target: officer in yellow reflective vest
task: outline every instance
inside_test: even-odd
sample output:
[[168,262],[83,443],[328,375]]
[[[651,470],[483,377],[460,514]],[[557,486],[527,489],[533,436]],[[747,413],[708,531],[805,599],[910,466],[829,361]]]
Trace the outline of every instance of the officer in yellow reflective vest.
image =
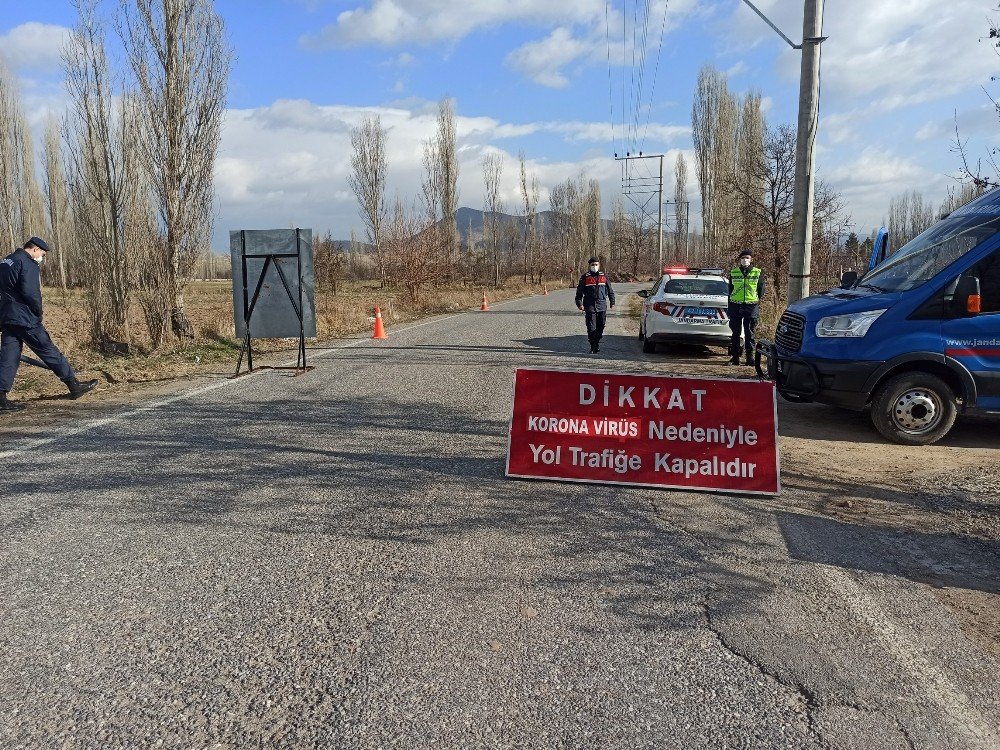
[[756,342],[754,333],[759,320],[759,305],[765,291],[765,285],[761,269],[753,265],[752,251],[744,248],[739,254],[737,266],[730,271],[728,316],[732,335],[729,365],[740,365],[741,333],[744,340],[745,364],[751,365]]

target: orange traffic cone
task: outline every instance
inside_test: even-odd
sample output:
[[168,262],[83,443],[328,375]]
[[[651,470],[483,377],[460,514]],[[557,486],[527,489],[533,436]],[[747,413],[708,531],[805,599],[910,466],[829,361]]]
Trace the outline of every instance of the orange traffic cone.
[[375,310],[375,317],[373,339],[386,339],[388,338],[383,325],[382,317],[379,305],[376,305]]
[[547,285],[543,284],[543,296],[547,296],[549,293],[547,287]]
[[485,291],[483,293],[483,297],[481,306],[480,310],[483,311],[487,311],[490,309],[489,308]]

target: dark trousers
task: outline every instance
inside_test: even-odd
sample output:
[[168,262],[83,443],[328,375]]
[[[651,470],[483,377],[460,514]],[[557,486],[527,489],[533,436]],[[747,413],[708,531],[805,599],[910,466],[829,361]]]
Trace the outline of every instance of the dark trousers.
[[62,381],[74,377],[74,372],[68,361],[54,344],[43,326],[39,325],[31,328],[16,326],[2,326],[0,336],[0,392],[7,392],[11,391],[20,363],[23,346],[27,345]]
[[607,313],[606,311],[593,311],[587,310],[585,314],[588,339],[592,345],[599,343],[602,337],[605,326]]
[[756,346],[755,332],[759,319],[759,304],[730,304],[728,309],[729,323],[732,333],[730,353],[733,360],[739,360],[741,353],[740,339],[742,334],[744,341],[743,347],[748,360],[752,357]]

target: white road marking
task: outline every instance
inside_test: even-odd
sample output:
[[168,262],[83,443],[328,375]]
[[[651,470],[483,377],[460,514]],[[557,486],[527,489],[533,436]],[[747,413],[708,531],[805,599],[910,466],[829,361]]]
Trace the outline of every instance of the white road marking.
[[962,741],[961,747],[971,750],[992,750],[1000,746],[1000,735],[996,732],[994,723],[988,720],[963,691],[943,672],[922,655],[919,646],[906,636],[861,585],[845,572],[829,566],[819,565],[820,573],[857,618],[867,624],[885,650],[914,680],[914,684],[924,691],[930,703],[938,709],[937,713],[951,728]]

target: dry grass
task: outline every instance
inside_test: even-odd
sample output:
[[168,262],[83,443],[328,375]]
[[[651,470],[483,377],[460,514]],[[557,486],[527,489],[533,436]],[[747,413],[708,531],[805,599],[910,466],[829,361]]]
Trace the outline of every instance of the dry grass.
[[[135,308],[132,320],[134,343],[128,356],[104,356],[90,347],[88,317],[84,295],[78,289],[63,293],[57,289],[44,289],[46,328],[82,377],[99,377],[105,392],[127,387],[131,384],[167,380],[199,375],[230,372],[234,369],[240,344],[234,333],[231,282],[194,282],[186,294],[187,310],[197,335],[193,341],[177,342],[154,351],[150,349],[139,310]],[[384,321],[390,333],[393,325],[437,314],[479,308],[484,288],[468,286],[438,287],[427,291],[415,302],[399,291],[379,289],[377,282],[344,283],[335,295],[329,292],[317,292],[316,303],[318,341],[336,339],[371,330],[373,312],[376,302],[381,306]],[[34,398],[65,393],[65,388],[50,372],[22,364],[14,388],[17,398]],[[497,301],[539,293],[540,287],[511,281],[502,290],[486,289],[488,300]],[[254,340],[254,352],[263,354],[294,350],[294,340]]]

